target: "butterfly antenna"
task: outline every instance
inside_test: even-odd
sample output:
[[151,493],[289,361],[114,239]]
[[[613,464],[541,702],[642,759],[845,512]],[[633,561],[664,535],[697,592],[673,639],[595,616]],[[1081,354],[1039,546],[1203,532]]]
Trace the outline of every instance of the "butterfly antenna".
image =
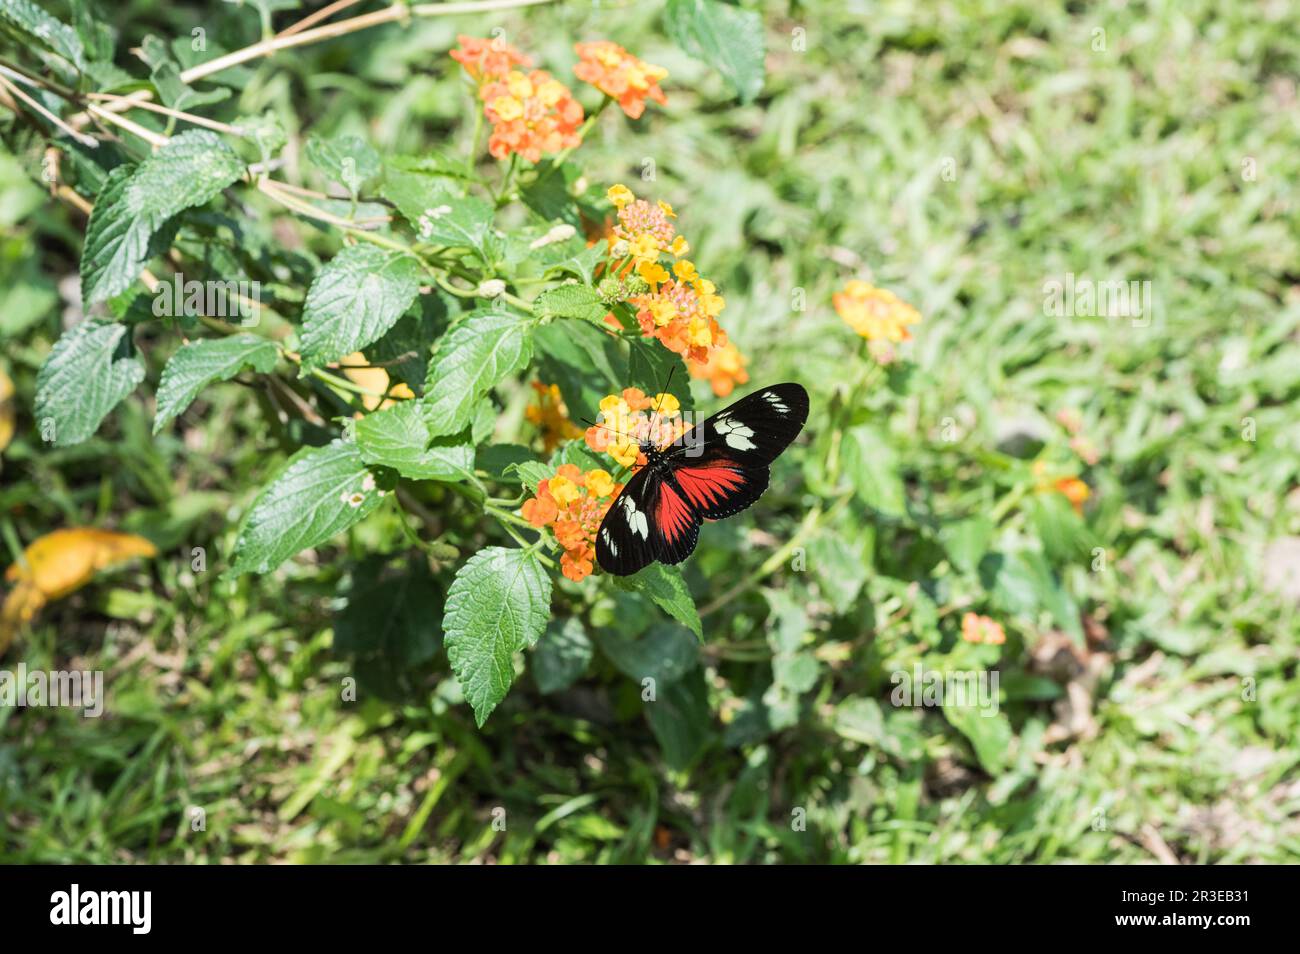
[[583,417],[577,418],[590,426],[592,426],[608,430],[612,433],[619,434],[620,432],[603,424],[599,424]]

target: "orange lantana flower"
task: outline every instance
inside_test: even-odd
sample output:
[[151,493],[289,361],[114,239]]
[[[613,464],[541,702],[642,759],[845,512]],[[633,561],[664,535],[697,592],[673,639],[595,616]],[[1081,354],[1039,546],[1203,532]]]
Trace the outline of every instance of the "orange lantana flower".
[[544,153],[552,154],[579,145],[578,129],[584,118],[582,107],[573,98],[569,89],[544,70],[535,70],[526,74],[512,69],[505,77],[485,83],[480,87],[479,95],[484,104],[484,114],[494,126],[489,141],[489,152],[494,158],[504,159],[515,152],[532,163],[539,162]]
[[532,386],[538,395],[537,403],[528,405],[525,410],[525,418],[540,429],[544,449],[548,454],[562,441],[581,437],[583,432],[569,419],[567,407],[562,398],[557,384],[546,385],[539,381],[533,381]]
[[462,65],[470,77],[477,83],[505,78],[514,66],[532,66],[532,59],[498,37],[490,40],[458,35],[459,47],[450,52],[450,56]]
[[623,467],[643,466],[645,461],[639,446],[645,440],[660,448],[670,444],[692,426],[682,417],[679,399],[668,392],[651,396],[636,388],[626,388],[619,394],[608,395],[601,401],[597,424],[588,428],[584,434],[587,447],[600,453],[607,453]]
[[621,46],[609,40],[574,44],[580,61],[574,68],[575,75],[615,100],[629,118],[638,119],[644,112],[646,99],[651,99],[662,105],[668,101],[658,84],[669,75],[666,69],[640,60]]
[[878,288],[864,281],[852,280],[847,283],[844,290],[833,295],[832,300],[837,313],[855,332],[872,342],[886,342],[895,344],[912,338],[908,327],[921,321],[920,312],[890,291]]
[[989,617],[966,611],[962,620],[962,639],[968,642],[979,644],[998,645],[1004,644],[1006,640],[1005,631],[1001,624]]
[[708,380],[716,397],[728,397],[737,385],[749,382],[749,376],[745,368],[746,360],[734,343],[729,341],[717,349],[712,351],[705,362],[687,361],[688,368],[692,378]]
[[607,470],[598,469],[582,472],[573,464],[560,465],[554,476],[539,482],[536,495],[525,502],[521,510],[523,517],[539,529],[549,526],[556,540],[564,550],[560,560],[562,573],[575,582],[581,581],[594,570],[595,536],[607,510],[623,486],[614,482]]

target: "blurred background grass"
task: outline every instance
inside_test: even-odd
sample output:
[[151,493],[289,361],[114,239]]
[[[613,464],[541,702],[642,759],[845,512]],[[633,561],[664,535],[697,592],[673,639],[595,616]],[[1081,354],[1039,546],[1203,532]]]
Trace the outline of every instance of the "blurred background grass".
[[[625,182],[674,204],[699,266],[727,294],[726,326],[748,357],[753,384],[800,379],[815,392],[808,442],[783,458],[773,484],[805,477],[803,510],[817,500],[818,403],[849,398],[856,420],[886,435],[909,495],[906,516],[848,510],[809,540],[805,574],[782,571],[706,615],[699,689],[708,711],[681,712],[676,732],[650,726],[637,712],[636,686],[603,661],[569,691],[544,696],[527,676],[480,733],[440,661],[429,678],[390,699],[339,705],[337,684],[359,664],[332,644],[339,583],[384,533],[372,525],[269,576],[223,583],[173,554],[227,551],[232,526],[275,461],[241,388],[214,389],[206,413],[155,443],[145,400],[133,397],[88,444],[50,451],[30,431],[34,372],[61,327],[58,283],[76,271],[80,222],[23,182],[30,157],[3,156],[5,363],[18,388],[19,436],[4,455],[3,503],[22,542],[56,526],[91,523],[149,532],[166,555],[54,605],[4,663],[102,669],[109,673],[110,717],[0,709],[0,856],[9,861],[829,861],[833,862],[1290,861],[1300,853],[1296,600],[1300,599],[1300,422],[1297,74],[1300,55],[1294,4],[973,2],[767,4],[767,85],[755,104],[739,106],[717,75],[666,41],[656,4],[545,7],[493,19],[459,17],[377,29],[250,64],[234,113],[274,109],[294,136],[353,132],[395,152],[462,144],[467,101],[447,53],[458,31],[487,36],[493,27],[567,79],[574,41],[607,37],[670,69],[669,104],[634,125],[608,114],[578,156],[593,183]],[[859,341],[830,308],[830,295],[854,277],[893,289],[924,314],[903,368],[872,393],[844,388]],[[916,663],[1001,668],[1006,699],[999,719],[966,731],[938,711],[889,707],[890,673]],[[701,606],[712,604],[794,530],[802,511],[759,508],[707,530],[687,576]],[[1043,283],[1073,274],[1098,280],[1150,281],[1158,310],[1146,328],[1116,317],[1046,315]],[[230,49],[252,39],[233,11],[134,0],[117,6],[123,46],[204,26]],[[976,518],[1008,498],[992,549],[1044,553],[1044,603],[1033,568],[1016,577],[958,557]],[[1081,519],[1025,481],[1032,458],[1077,471],[1092,489]],[[998,649],[961,644],[954,630],[967,607],[1005,620],[1009,642]],[[1097,463],[1080,461],[1056,415],[1076,411]],[[597,609],[609,626],[644,627],[618,602]],[[204,808],[207,829],[191,831],[190,808]]]

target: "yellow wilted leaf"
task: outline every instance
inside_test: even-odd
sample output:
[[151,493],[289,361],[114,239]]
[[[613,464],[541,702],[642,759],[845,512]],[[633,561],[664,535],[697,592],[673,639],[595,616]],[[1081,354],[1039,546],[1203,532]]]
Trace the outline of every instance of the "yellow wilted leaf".
[[46,603],[66,596],[90,582],[97,573],[136,557],[153,557],[157,552],[153,544],[140,536],[93,528],[68,528],[51,532],[35,540],[25,549],[22,560],[14,563],[6,570],[5,579],[14,584],[0,608],[0,653],[4,652],[19,627],[29,622]]
[[6,448],[12,439],[15,429],[15,411],[13,399],[14,387],[11,379],[4,369],[0,367],[0,453]]
[[[374,367],[359,368],[348,366],[368,363],[368,359],[359,351],[342,359],[340,363],[345,376],[354,383],[370,391],[380,394],[391,393],[394,398],[414,399],[414,394],[404,382],[391,387],[390,393],[390,379],[386,369]],[[395,402],[370,395],[362,395],[362,404],[369,411],[390,407]]]

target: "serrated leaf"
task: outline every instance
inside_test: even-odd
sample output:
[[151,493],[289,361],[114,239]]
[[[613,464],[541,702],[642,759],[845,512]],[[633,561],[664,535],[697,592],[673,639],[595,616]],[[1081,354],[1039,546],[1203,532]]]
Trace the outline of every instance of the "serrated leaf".
[[615,583],[625,589],[642,592],[664,611],[688,628],[698,638],[703,639],[701,622],[693,599],[678,567],[652,563],[635,574],[622,578],[615,578]]
[[551,620],[530,658],[530,666],[539,690],[544,695],[560,691],[568,687],[586,671],[593,654],[593,645],[586,633],[581,620],[574,617]]
[[151,240],[180,211],[206,203],[241,176],[244,165],[235,152],[215,133],[205,130],[191,130],[178,135],[136,167],[119,166],[109,174],[98,194],[87,227],[80,265],[83,302],[88,306],[118,294],[132,284],[152,254],[163,250],[153,247]]
[[153,430],[155,435],[187,408],[207,384],[231,379],[245,367],[251,367],[259,373],[269,373],[275,365],[279,348],[271,341],[242,333],[227,338],[194,341],[183,346],[174,354],[165,367],[157,391],[157,409]]
[[104,319],[88,319],[76,325],[61,336],[38,371],[35,418],[42,435],[52,430],[53,441],[58,447],[76,444],[91,437],[108,413],[144,379],[143,364],[134,357],[121,354],[124,336],[128,334],[128,326]]
[[448,592],[443,630],[449,661],[465,696],[473,708],[479,728],[508,691],[514,676],[514,654],[537,643],[550,615],[551,580],[533,554],[524,550],[490,547],[479,551],[459,570]]
[[674,623],[661,622],[654,625],[639,637],[627,637],[618,631],[608,630],[599,633],[599,644],[602,651],[619,671],[636,681],[652,678],[661,686],[676,682],[699,664],[699,642],[684,628]]
[[364,462],[390,467],[405,477],[422,480],[457,481],[469,479],[474,475],[474,447],[460,435],[432,439],[418,403],[409,400],[400,402],[389,408],[363,417],[355,424],[355,439]]
[[385,180],[380,190],[382,196],[392,202],[411,225],[422,241],[454,247],[466,247],[479,252],[482,257],[487,258],[494,211],[492,204],[479,197],[461,195],[447,179],[441,176],[390,167],[385,172]]
[[81,39],[73,28],[62,22],[29,0],[0,0],[0,23],[10,26],[10,31],[30,40],[34,40],[42,46],[54,52],[81,70],[85,67],[85,52]]
[[528,491],[535,494],[540,481],[548,478],[554,474],[554,468],[548,464],[537,461],[527,461],[508,465],[505,469],[505,475],[515,475]]
[[598,243],[588,248],[583,238],[575,237],[563,242],[544,246],[536,255],[537,260],[546,271],[562,271],[576,276],[586,285],[593,285],[595,269],[605,258],[608,252],[604,243]]
[[331,180],[344,186],[355,199],[363,184],[381,172],[381,162],[379,154],[361,137],[350,135],[343,135],[329,139],[313,136],[309,138],[305,148],[306,157]]
[[900,471],[901,464],[897,453],[887,439],[874,427],[864,425],[852,429],[845,435],[841,448],[844,470],[852,481],[858,496],[866,505],[883,514],[890,516],[903,516],[906,512],[906,493]]
[[300,449],[256,499],[238,532],[230,574],[269,572],[296,553],[324,542],[359,522],[383,502],[378,477],[367,467],[354,443],[335,441],[325,446]]
[[601,323],[610,309],[602,301],[595,289],[579,284],[565,284],[548,290],[540,295],[534,303],[534,312],[539,316],[550,316],[579,319]]
[[305,373],[351,354],[379,339],[397,322],[419,293],[420,267],[418,260],[408,254],[359,243],[345,248],[322,268],[310,286],[303,308],[302,369]]
[[714,0],[669,0],[665,9],[665,30],[678,46],[690,56],[714,67],[732,87],[743,102],[751,102],[762,89],[765,71],[765,38],[762,16],[758,13]]
[[128,185],[134,170],[134,166],[122,165],[110,170],[98,194],[88,220],[80,267],[83,300],[89,305],[112,297],[130,286],[136,279],[148,258],[153,226],[148,219],[134,214],[127,206]]
[[471,423],[478,400],[509,374],[527,365],[532,353],[529,320],[517,314],[489,309],[473,312],[465,316],[444,334],[435,348],[422,403],[431,435],[457,434]]

